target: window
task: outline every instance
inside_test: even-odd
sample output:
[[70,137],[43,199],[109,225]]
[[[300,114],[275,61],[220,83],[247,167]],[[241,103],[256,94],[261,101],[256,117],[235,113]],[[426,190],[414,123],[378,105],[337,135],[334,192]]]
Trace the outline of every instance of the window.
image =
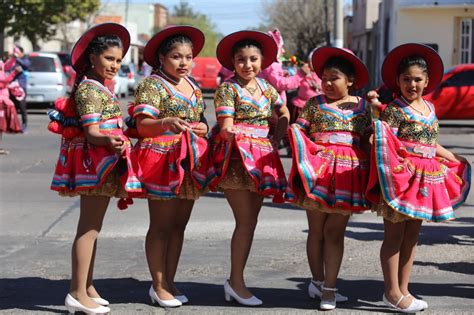
[[442,83],[443,88],[444,87],[455,87],[470,86],[474,86],[474,70],[467,70],[462,72],[461,72],[454,75]]
[[474,38],[473,25],[474,24],[472,19],[461,19],[460,46],[460,63],[470,63],[474,62],[474,58],[473,41]]
[[32,56],[29,57],[31,64],[28,70],[31,72],[56,72],[56,69],[54,59],[50,57]]

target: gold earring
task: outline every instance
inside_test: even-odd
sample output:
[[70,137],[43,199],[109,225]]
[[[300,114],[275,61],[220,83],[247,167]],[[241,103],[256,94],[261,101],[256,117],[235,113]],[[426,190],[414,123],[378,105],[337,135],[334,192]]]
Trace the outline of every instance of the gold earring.
[[93,69],[95,67],[92,63],[91,68]]

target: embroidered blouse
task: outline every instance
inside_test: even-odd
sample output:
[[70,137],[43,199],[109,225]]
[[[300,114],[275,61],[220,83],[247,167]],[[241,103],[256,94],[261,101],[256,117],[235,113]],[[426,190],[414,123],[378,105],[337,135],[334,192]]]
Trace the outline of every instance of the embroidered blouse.
[[430,145],[436,145],[439,134],[439,124],[434,111],[434,106],[430,103],[426,101],[424,102],[430,107],[430,114],[427,116],[422,116],[417,114],[405,103],[401,99],[396,99],[386,107],[381,114],[380,119],[388,123],[394,133],[399,139],[407,141]]
[[328,106],[324,95],[322,94],[312,98],[308,101],[303,109],[302,113],[296,122],[298,124],[306,131],[310,134],[321,132],[341,131],[357,133],[361,135],[368,131],[371,124],[371,118],[369,106],[365,100],[361,98],[356,108],[345,110],[336,109]]
[[160,119],[168,117],[178,117],[190,123],[204,121],[204,113],[206,106],[202,96],[201,90],[188,78],[185,79],[192,85],[194,91],[190,99],[175,88],[163,78],[158,75],[154,74],[142,81],[138,86],[135,95],[135,106],[133,116],[144,115],[154,119]]
[[283,106],[283,101],[275,88],[262,78],[256,78],[257,83],[262,91],[261,97],[257,100],[245,93],[238,83],[233,78],[225,82],[219,86],[216,92],[214,102],[217,119],[221,118],[232,117],[234,120],[234,124],[247,124],[259,126],[268,126],[268,121],[272,115],[272,111]]
[[98,124],[102,121],[109,120],[109,119],[122,117],[122,113],[120,108],[118,99],[103,85],[97,81],[89,79],[84,79],[79,85],[75,93],[75,99],[76,111],[80,118],[80,122],[83,127],[95,124]]

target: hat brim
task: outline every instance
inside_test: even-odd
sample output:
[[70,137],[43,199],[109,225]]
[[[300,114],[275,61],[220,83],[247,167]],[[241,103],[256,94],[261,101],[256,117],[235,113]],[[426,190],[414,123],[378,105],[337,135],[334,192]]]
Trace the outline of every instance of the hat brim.
[[127,29],[123,26],[119,24],[115,23],[105,23],[94,26],[85,32],[79,39],[74,46],[71,52],[71,60],[72,66],[76,72],[80,73],[84,73],[87,69],[86,68],[89,63],[87,53],[87,49],[89,45],[92,40],[99,36],[110,35],[115,35],[119,37],[122,43],[123,48],[123,52],[122,57],[126,55],[130,45],[130,35]]
[[438,53],[432,48],[426,45],[415,43],[406,43],[408,44],[403,44],[393,49],[386,57],[382,66],[382,78],[386,86],[393,91],[399,92],[398,77],[397,73],[400,62],[405,58],[411,56],[420,56],[427,62],[428,70],[428,77],[429,79],[427,87],[423,91],[423,95],[427,94],[433,91],[441,81],[444,73],[444,68],[442,60]]
[[229,70],[233,71],[234,67],[232,50],[235,44],[243,40],[253,40],[260,44],[263,57],[261,67],[262,70],[266,68],[276,61],[278,50],[277,45],[272,37],[265,33],[257,31],[246,31],[239,31],[228,35],[221,40],[218,45],[216,51],[216,55],[221,65]]
[[194,27],[186,25],[180,25],[176,26],[171,26],[164,29],[155,34],[152,39],[149,40],[144,49],[144,60],[150,65],[154,68],[158,68],[160,64],[158,53],[159,48],[164,41],[171,36],[180,35],[187,37],[191,40],[192,44],[192,49],[193,57],[196,57],[202,49],[204,45],[205,41],[205,37],[202,31]]
[[312,55],[311,60],[312,65],[318,77],[322,78],[322,74],[324,69],[324,66],[329,59],[333,57],[338,57],[343,58],[349,61],[354,66],[355,72],[354,85],[353,85],[355,89],[359,89],[363,87],[368,83],[369,77],[367,68],[364,64],[357,56],[342,48],[325,46],[326,47],[321,47],[315,50]]

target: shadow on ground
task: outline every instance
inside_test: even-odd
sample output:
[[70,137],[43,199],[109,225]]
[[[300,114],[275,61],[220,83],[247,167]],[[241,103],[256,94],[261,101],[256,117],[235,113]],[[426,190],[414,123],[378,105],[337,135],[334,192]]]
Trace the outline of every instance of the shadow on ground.
[[[36,277],[13,279],[0,279],[0,310],[18,309],[30,311],[40,311],[56,313],[63,313],[65,312],[51,307],[62,307],[65,295],[69,286],[69,280],[52,280]],[[338,308],[343,309],[361,311],[388,311],[381,303],[381,298],[383,291],[383,282],[378,280],[355,280],[349,281],[341,279],[337,282],[341,292],[349,296],[349,302],[338,304]],[[264,308],[305,309],[317,309],[319,301],[308,299],[306,293],[308,278],[290,278],[286,279],[295,283],[295,289],[268,288],[251,288],[252,292],[264,301]],[[147,293],[150,285],[150,281],[141,281],[131,278],[120,278],[116,279],[99,279],[95,281],[95,285],[99,292],[113,304],[149,304]],[[193,282],[182,282],[176,284],[190,299],[190,306],[219,306],[238,307],[238,304],[224,302],[222,285]],[[465,298],[474,295],[474,283],[455,283],[445,284],[421,283],[413,282],[409,285],[413,292],[429,300],[438,297],[452,297]],[[134,309],[140,312],[140,307]]]

